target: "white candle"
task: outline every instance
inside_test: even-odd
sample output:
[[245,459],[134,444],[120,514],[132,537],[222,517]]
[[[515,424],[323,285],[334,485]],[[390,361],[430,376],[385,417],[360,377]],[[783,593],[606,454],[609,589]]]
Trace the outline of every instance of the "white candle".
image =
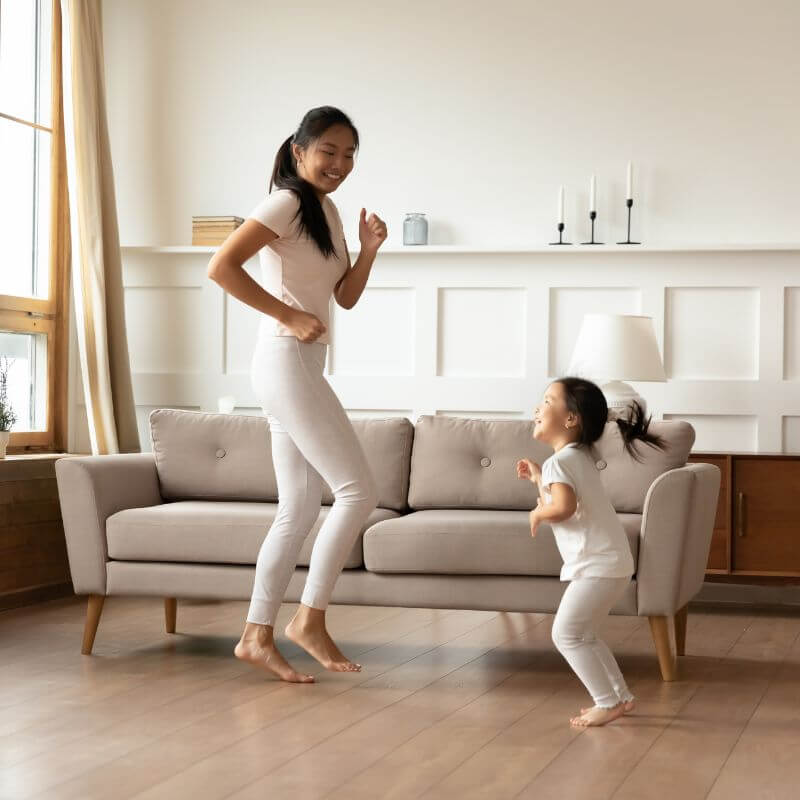
[[593,174],[590,181],[589,200],[589,212],[596,212],[596,178]]
[[632,199],[633,195],[633,171],[632,162],[629,161],[627,167],[627,190],[626,199]]
[[558,223],[563,225],[564,221],[564,187],[565,186],[561,185],[559,190],[558,203]]

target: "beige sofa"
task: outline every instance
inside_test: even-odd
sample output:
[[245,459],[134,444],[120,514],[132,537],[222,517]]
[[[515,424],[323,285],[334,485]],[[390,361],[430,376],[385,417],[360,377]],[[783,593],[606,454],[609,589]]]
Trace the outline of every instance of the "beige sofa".
[[[368,520],[334,589],[333,603],[554,613],[566,584],[559,582],[561,560],[551,531],[544,525],[535,540],[529,535],[528,512],[536,503],[536,487],[516,478],[515,462],[523,456],[542,463],[550,449],[531,439],[532,422],[422,416],[414,426],[405,418],[353,421],[378,485],[379,504]],[[89,597],[82,653],[90,653],[106,595],[143,595],[165,597],[167,631],[174,632],[177,598],[249,598],[257,553],[278,507],[268,425],[264,418],[158,409],[150,415],[153,454],[64,458],[55,466],[74,590]],[[676,655],[684,652],[687,605],[703,584],[721,476],[716,466],[685,463],[695,438],[691,425],[680,421],[652,423],[670,445],[665,453],[641,445],[642,464],[625,455],[616,424],[610,423],[594,451],[605,487],[627,533],[637,569],[630,586],[612,613],[648,616],[664,681],[676,678]],[[313,542],[334,498],[327,491],[319,520],[304,546],[286,600],[299,601]],[[673,620],[675,648],[670,643]]]

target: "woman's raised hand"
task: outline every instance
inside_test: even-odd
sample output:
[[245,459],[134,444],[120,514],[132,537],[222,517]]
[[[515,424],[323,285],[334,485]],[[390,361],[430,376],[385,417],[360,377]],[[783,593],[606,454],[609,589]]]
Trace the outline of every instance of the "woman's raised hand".
[[527,459],[520,459],[517,463],[517,472],[518,478],[530,480],[531,482],[536,483],[541,476],[541,469],[539,465]]
[[386,240],[388,233],[386,223],[375,214],[371,213],[368,218],[366,211],[363,207],[360,212],[359,231],[359,238],[362,250],[373,252],[377,252],[382,243]]
[[294,336],[299,340],[305,342],[313,342],[326,332],[327,328],[316,316],[307,312],[297,309],[293,309],[290,317],[285,325]]

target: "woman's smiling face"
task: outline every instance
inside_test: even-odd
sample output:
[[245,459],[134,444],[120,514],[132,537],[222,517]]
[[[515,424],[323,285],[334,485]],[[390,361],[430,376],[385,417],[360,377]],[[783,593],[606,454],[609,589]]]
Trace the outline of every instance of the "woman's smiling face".
[[319,194],[327,194],[336,190],[353,169],[356,146],[352,131],[347,126],[338,124],[330,127],[316,140],[303,149],[293,144],[293,152],[298,164],[298,175],[312,185]]

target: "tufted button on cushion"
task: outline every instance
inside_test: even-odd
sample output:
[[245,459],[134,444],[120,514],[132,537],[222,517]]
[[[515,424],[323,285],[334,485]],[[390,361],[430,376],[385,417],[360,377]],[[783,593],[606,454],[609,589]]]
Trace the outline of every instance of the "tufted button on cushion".
[[491,459],[487,457],[483,457],[480,461],[481,466],[486,467],[490,466],[491,464]]
[[217,449],[215,454],[216,458],[220,459],[224,457],[226,454],[226,450],[221,448],[220,448],[218,449]]

